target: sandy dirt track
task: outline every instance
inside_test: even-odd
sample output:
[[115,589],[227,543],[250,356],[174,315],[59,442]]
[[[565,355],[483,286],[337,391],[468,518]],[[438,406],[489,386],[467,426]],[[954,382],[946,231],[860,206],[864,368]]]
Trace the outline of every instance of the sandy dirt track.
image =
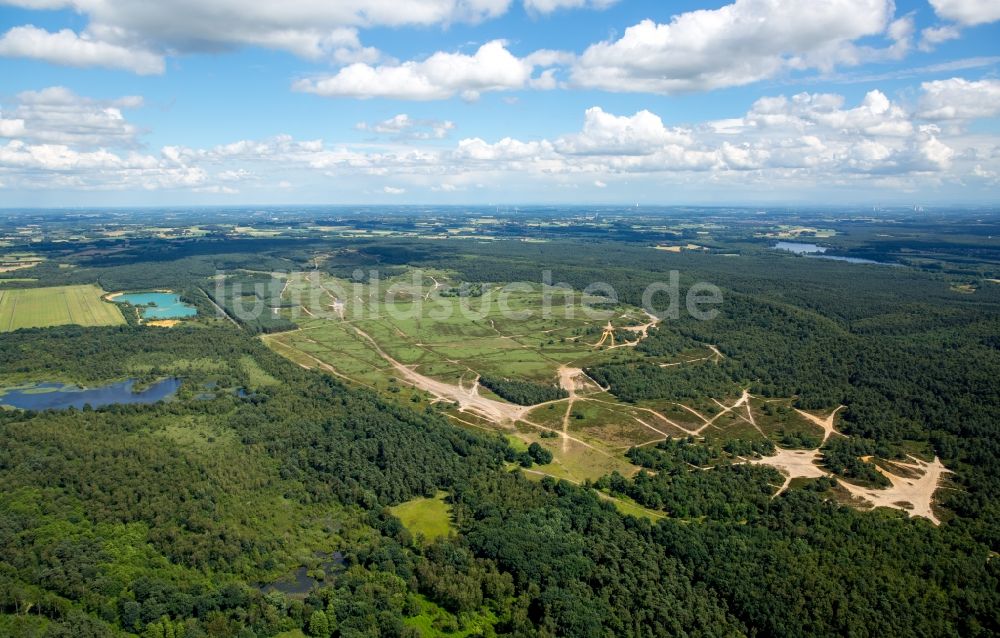
[[829,415],[825,418],[821,418],[799,409],[794,410],[800,415],[824,430],[824,435],[821,443],[825,443],[831,435],[835,434],[840,435],[836,430],[834,426],[834,420],[837,413],[847,406],[840,405]]
[[409,383],[432,394],[437,398],[458,403],[460,410],[474,412],[491,421],[498,423],[518,421],[534,406],[519,406],[483,397],[478,394],[478,383],[474,383],[469,390],[428,377],[401,363],[386,353],[373,338],[355,326],[356,333],[370,343],[373,349],[384,359]]

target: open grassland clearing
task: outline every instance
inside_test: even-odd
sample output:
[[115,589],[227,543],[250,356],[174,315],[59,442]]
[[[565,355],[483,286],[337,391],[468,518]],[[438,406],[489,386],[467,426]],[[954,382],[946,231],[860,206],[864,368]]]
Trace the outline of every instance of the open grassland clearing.
[[423,536],[426,541],[431,541],[437,538],[448,535],[452,530],[451,519],[451,508],[444,500],[446,495],[442,492],[431,498],[417,498],[389,508],[390,512],[399,519],[411,534]]
[[39,288],[0,290],[0,331],[11,331],[23,328],[33,328],[72,324],[87,326],[119,325],[126,322],[116,305],[102,301],[103,290],[93,285],[75,285]]

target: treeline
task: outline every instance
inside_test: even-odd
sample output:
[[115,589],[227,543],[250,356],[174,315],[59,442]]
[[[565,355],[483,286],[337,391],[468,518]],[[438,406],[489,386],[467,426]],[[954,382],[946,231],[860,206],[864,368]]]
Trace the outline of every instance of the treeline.
[[[533,630],[566,636],[731,635],[779,636],[872,634],[889,635],[988,636],[1000,629],[996,608],[998,571],[986,548],[961,533],[942,532],[926,522],[909,520],[901,513],[865,513],[837,505],[827,499],[828,478],[813,483],[817,491],[796,489],[772,499],[773,488],[783,480],[776,471],[763,467],[737,465],[662,477],[639,473],[637,496],[662,494],[667,513],[674,506],[679,513],[656,522],[619,516],[612,506],[590,491],[545,478],[540,492],[531,482],[516,477],[488,474],[456,487],[456,517],[463,533],[460,538],[477,555],[490,560],[513,576],[517,596],[511,616],[524,618],[519,635],[533,635]],[[630,479],[617,478],[627,495]],[[510,625],[499,624],[498,633],[510,631]]]
[[660,399],[681,402],[710,397],[721,397],[740,392],[738,385],[727,371],[709,363],[665,367],[643,360],[635,360],[597,365],[585,369],[585,373],[604,387],[608,387],[615,396],[625,401],[633,402],[650,399]]
[[863,460],[867,457],[876,456],[883,458],[888,458],[894,455],[893,451],[884,446],[877,445],[874,440],[857,437],[834,437],[823,446],[822,453],[822,463],[829,470],[835,474],[847,478],[853,483],[858,483],[879,488],[889,487],[891,483],[888,478],[878,471],[874,463],[870,460]]
[[244,328],[254,333],[272,333],[296,329],[296,324],[280,315],[279,309],[283,306],[280,296],[283,286],[282,280],[274,278],[270,274],[254,273],[231,274],[204,287],[204,292],[217,304],[222,307],[226,314]]
[[479,383],[484,387],[506,400],[519,405],[529,406],[565,398],[569,396],[568,392],[558,386],[541,384],[522,380],[488,376],[480,376]]
[[635,464],[658,473],[664,471],[678,471],[704,467],[717,463],[730,461],[738,457],[747,458],[756,458],[772,455],[776,449],[772,440],[764,438],[749,440],[737,438],[727,439],[721,445],[717,442],[697,439],[694,435],[677,438],[668,438],[651,446],[633,447],[626,452],[626,457]]
[[765,508],[783,479],[778,471],[768,466],[746,465],[720,465],[706,470],[693,469],[689,467],[654,473],[640,471],[632,480],[615,473],[599,479],[594,486],[617,496],[626,496],[646,507],[663,511],[669,516],[682,519],[691,519],[704,517],[727,520],[749,518]]

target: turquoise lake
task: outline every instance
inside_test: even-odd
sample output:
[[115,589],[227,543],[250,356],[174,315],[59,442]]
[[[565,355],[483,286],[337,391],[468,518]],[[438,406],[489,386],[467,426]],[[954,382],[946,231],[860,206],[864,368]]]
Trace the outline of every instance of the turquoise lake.
[[196,308],[181,301],[179,295],[174,293],[153,292],[145,293],[128,293],[115,297],[111,300],[117,303],[128,303],[137,307],[141,308],[142,319],[180,319],[192,317],[197,314]]
[[26,410],[65,409],[71,407],[80,408],[88,404],[93,408],[116,404],[150,404],[172,397],[181,385],[180,378],[167,378],[156,382],[143,390],[137,392],[133,391],[135,380],[131,379],[95,388],[81,388],[77,386],[58,383],[41,383],[26,387],[15,388],[0,392],[0,404]]

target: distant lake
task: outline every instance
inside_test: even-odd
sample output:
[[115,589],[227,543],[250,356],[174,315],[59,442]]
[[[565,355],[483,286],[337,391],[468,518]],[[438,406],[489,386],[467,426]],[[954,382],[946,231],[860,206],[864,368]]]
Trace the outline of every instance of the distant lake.
[[181,385],[181,380],[177,378],[168,378],[156,382],[147,388],[137,392],[132,391],[136,379],[131,379],[95,388],[85,389],[78,386],[59,383],[41,383],[28,387],[22,387],[0,392],[0,404],[27,410],[65,409],[71,407],[80,408],[88,404],[94,408],[115,404],[150,404],[172,397]]
[[823,253],[828,249],[812,243],[807,243],[778,241],[773,248],[780,250],[788,251],[797,254],[808,254]]
[[147,320],[166,319],[179,319],[192,317],[197,314],[196,308],[181,301],[179,294],[162,292],[147,292],[145,293],[129,293],[116,296],[111,299],[117,303],[128,303],[141,309],[142,318]]
[[793,242],[779,241],[773,247],[774,249],[786,251],[805,256],[861,264],[877,264],[886,265],[884,263],[868,259],[841,256],[825,255],[827,248],[811,243]]

